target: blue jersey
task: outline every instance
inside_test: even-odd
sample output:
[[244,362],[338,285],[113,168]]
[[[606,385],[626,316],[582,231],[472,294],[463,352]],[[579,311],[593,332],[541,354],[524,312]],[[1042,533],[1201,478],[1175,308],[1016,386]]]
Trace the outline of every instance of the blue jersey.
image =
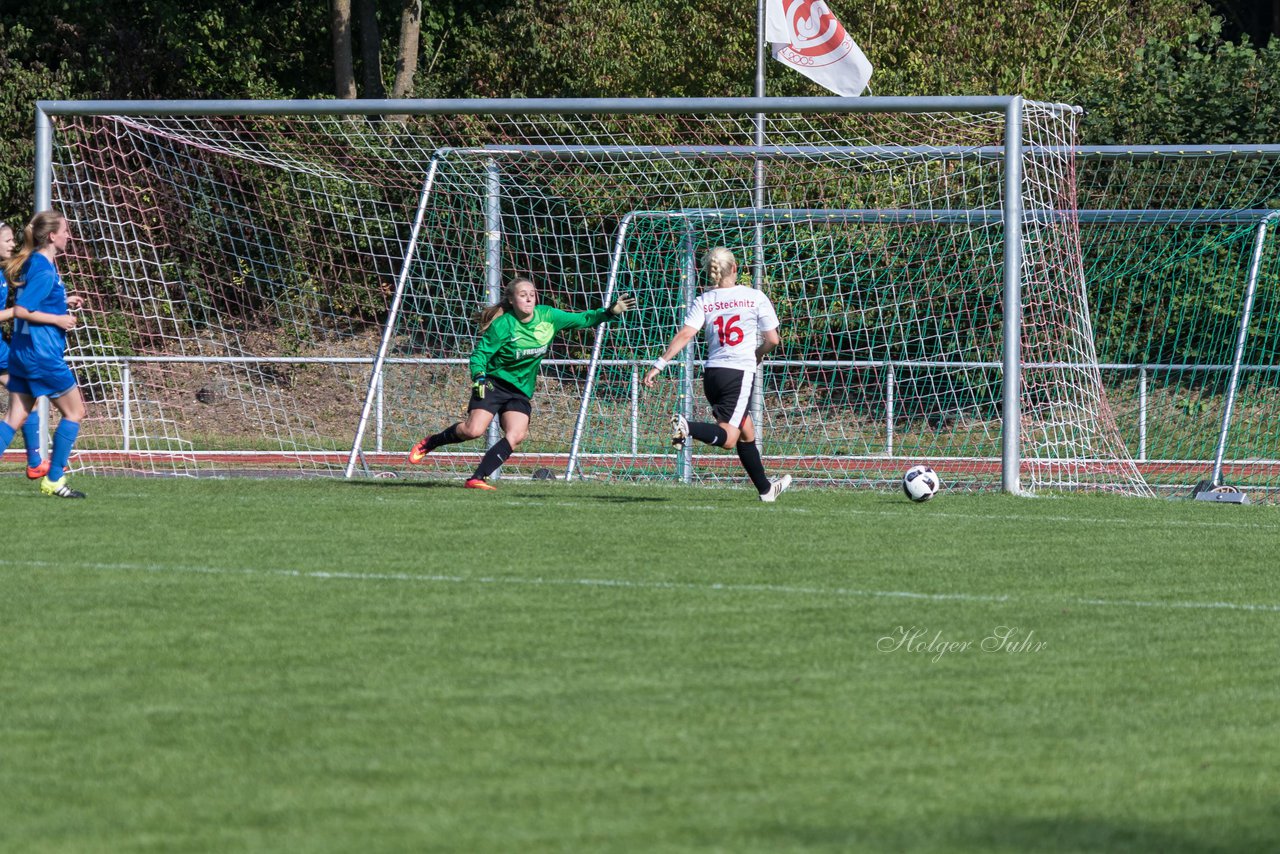
[[[60,327],[50,324],[35,323],[14,317],[9,363],[10,373],[20,377],[37,378],[56,375],[65,370],[64,358],[66,334]],[[34,253],[23,266],[23,284],[18,288],[15,306],[20,306],[31,312],[42,312],[55,315],[67,315],[66,293],[61,279],[51,261],[41,253]]]
[[[9,351],[9,347],[6,341],[0,336],[0,373],[8,373]],[[2,310],[7,306],[8,290],[8,285],[7,280],[2,269],[0,269],[0,310]]]

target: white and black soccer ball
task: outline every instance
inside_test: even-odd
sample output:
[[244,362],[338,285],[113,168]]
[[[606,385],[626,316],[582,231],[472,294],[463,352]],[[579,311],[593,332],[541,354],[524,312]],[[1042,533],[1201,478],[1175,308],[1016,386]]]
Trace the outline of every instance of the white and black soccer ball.
[[935,496],[941,487],[941,482],[936,472],[930,467],[926,465],[915,465],[905,472],[902,482],[904,494],[914,502],[924,502]]

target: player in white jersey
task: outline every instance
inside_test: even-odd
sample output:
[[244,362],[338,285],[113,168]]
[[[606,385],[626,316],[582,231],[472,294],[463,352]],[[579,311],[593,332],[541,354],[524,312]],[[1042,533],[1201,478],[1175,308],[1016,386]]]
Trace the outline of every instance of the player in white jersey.
[[715,247],[704,256],[703,265],[714,287],[693,300],[683,325],[643,379],[646,387],[653,388],[660,373],[701,330],[705,331],[709,348],[704,375],[704,391],[717,423],[689,422],[679,413],[672,416],[673,444],[683,446],[690,437],[711,445],[735,450],[762,501],[772,502],[791,485],[790,474],[772,483],[766,475],[755,439],[754,425],[748,411],[758,362],[780,344],[778,317],[772,303],[763,291],[737,284],[738,263],[726,247]]

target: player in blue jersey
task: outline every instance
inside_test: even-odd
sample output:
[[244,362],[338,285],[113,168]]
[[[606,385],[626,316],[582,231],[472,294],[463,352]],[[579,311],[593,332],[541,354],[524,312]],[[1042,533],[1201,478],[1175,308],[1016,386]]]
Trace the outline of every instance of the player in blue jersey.
[[47,396],[63,415],[54,434],[49,472],[41,479],[40,488],[43,495],[62,498],[85,498],[84,494],[67,486],[65,468],[87,408],[75,378],[65,362],[66,333],[78,324],[72,312],[84,305],[81,296],[68,296],[54,264],[72,237],[69,223],[61,213],[53,210],[37,213],[25,228],[23,248],[3,265],[9,283],[18,289],[14,307],[14,327],[10,347],[8,388],[10,392],[9,413],[0,425],[0,451],[8,448],[19,426],[25,422],[39,396]]
[[[22,428],[27,450],[27,478],[38,480],[46,475],[49,469],[49,460],[41,461],[40,446],[39,415],[33,411],[29,415]],[[0,323],[10,322],[13,317],[14,309],[8,306],[8,284],[2,266],[12,258],[15,245],[14,229],[4,221],[0,221]],[[9,349],[7,341],[0,337],[0,385],[6,386],[9,378],[8,371]]]

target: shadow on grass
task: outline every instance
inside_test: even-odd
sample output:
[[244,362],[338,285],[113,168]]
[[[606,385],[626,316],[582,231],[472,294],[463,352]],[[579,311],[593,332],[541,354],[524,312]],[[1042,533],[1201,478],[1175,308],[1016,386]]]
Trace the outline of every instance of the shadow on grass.
[[[557,488],[547,488],[534,483],[517,481],[506,482],[499,480],[496,484],[499,493],[504,492],[534,502],[541,500],[559,500],[571,497],[577,501],[614,504],[657,503],[671,502],[671,498],[656,496],[632,495],[598,495],[564,492]],[[345,481],[346,486],[380,489],[406,488],[413,489],[464,489],[464,481],[460,479],[447,480],[421,479],[376,478]]]
[[342,482],[348,487],[365,487],[378,489],[399,488],[428,489],[463,489],[464,480],[412,480],[393,478],[377,478],[375,479],[355,479]]
[[598,495],[583,495],[574,497],[587,501],[593,501],[601,503],[620,504],[645,503],[668,503],[671,499],[665,497],[649,496]]
[[1110,820],[1087,818],[1001,819],[993,816],[986,832],[970,840],[973,847],[1012,852],[1047,852],[1054,854],[1069,852],[1151,852],[1197,854],[1228,851],[1261,851],[1271,845],[1260,839],[1234,835],[1231,828],[1226,825],[1211,830],[1203,837],[1190,837],[1170,828],[1138,822],[1127,823]]
[[834,846],[842,850],[862,850],[988,852],[995,854],[1064,854],[1080,852],[1124,852],[1128,854],[1209,854],[1215,852],[1276,850],[1262,839],[1233,836],[1230,828],[1224,827],[1201,838],[1185,836],[1174,829],[1147,824],[1087,818],[1056,818],[1034,819],[992,816],[987,819],[960,820],[960,825],[949,830],[936,824],[927,828],[897,827],[840,828],[773,825],[760,828],[760,836],[805,846],[823,848]]

